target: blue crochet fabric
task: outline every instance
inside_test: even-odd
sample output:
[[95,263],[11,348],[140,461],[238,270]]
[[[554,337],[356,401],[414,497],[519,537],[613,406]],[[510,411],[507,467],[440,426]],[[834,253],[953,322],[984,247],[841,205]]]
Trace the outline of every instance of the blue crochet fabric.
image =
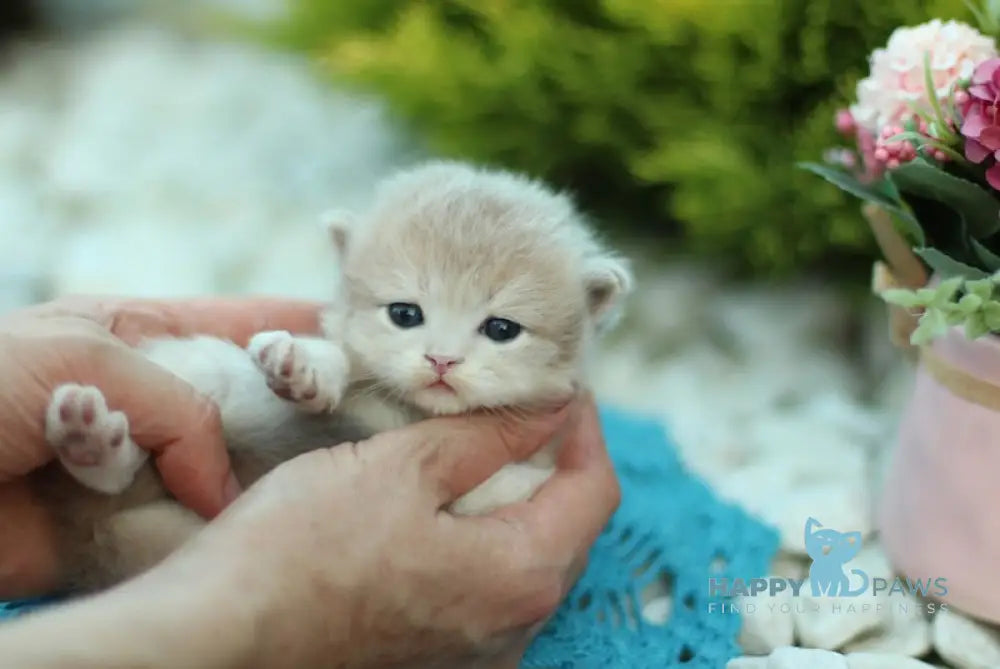
[[[589,566],[565,602],[527,652],[521,669],[722,669],[728,660],[741,654],[736,638],[742,622],[739,614],[721,612],[718,604],[710,611],[709,578],[752,578],[767,574],[778,547],[778,534],[737,507],[721,502],[704,484],[684,469],[661,424],[605,407],[601,412],[603,431],[622,486],[622,505],[592,549]],[[672,598],[671,614],[663,624],[651,624],[641,617],[641,592],[658,581],[667,584]]]
[[[742,620],[738,614],[709,609],[708,581],[710,577],[751,578],[766,574],[779,545],[777,533],[735,506],[722,503],[702,482],[684,470],[661,424],[603,406],[601,416],[608,447],[621,480],[622,505],[592,549],[587,569],[560,609],[528,650],[521,669],[722,669],[728,660],[741,654],[736,640]],[[655,583],[663,584],[672,595],[672,610],[664,624],[653,624],[641,618],[641,592]],[[52,600],[0,603],[0,619],[36,608]]]

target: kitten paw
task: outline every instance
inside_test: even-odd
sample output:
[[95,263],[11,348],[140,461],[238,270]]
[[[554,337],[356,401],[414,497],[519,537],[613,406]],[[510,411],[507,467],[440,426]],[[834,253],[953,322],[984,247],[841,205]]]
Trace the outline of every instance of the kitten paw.
[[67,471],[83,484],[91,489],[109,494],[119,494],[131,484],[138,469],[146,460],[147,454],[132,441],[129,434],[129,424],[126,415],[120,411],[109,411],[103,394],[97,387],[66,384],[55,388],[46,415],[45,433],[47,441]]
[[257,333],[250,341],[248,351],[255,364],[265,376],[268,387],[278,396],[295,403],[310,413],[332,412],[339,404],[347,384],[347,364],[345,356],[332,341],[298,339],[285,331]]

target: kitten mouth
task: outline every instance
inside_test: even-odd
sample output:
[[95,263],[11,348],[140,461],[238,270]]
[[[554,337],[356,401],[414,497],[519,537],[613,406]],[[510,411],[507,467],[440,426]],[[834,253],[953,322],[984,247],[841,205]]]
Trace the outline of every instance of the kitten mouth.
[[432,383],[426,386],[426,389],[430,389],[441,390],[446,392],[455,393],[455,390],[446,382],[442,379],[439,379]]

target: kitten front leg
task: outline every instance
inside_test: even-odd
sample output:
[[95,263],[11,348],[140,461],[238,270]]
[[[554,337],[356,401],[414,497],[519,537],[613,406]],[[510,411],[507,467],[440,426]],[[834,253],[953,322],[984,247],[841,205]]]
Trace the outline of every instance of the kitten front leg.
[[130,486],[138,470],[148,458],[148,454],[130,438],[128,419],[122,411],[110,411],[103,394],[97,387],[65,384],[55,388],[45,417],[45,432],[46,440],[66,470],[81,483],[90,489],[107,494],[118,494]]
[[545,482],[555,473],[558,450],[561,442],[557,439],[545,445],[525,461],[506,464],[485,481],[452,503],[451,511],[459,515],[484,515],[504,506],[529,500]]
[[466,516],[487,514],[503,506],[528,500],[554,473],[554,468],[542,467],[528,463],[512,463],[504,466],[484,482],[455,501],[451,506],[451,511],[457,514]]
[[276,395],[292,402],[309,413],[331,412],[339,405],[349,381],[349,363],[343,349],[335,342],[328,339],[292,336],[288,331],[270,331],[257,334],[251,340],[247,348],[252,360],[265,377],[268,385]]

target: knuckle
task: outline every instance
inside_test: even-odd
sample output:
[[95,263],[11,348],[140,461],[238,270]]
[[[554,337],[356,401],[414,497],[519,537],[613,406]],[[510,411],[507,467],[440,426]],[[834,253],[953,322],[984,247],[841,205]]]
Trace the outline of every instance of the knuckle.
[[108,364],[117,356],[121,355],[122,349],[118,341],[108,336],[107,332],[88,321],[82,321],[80,330],[71,335],[67,335],[66,350],[75,349],[88,359],[96,362],[98,367],[103,367]]

